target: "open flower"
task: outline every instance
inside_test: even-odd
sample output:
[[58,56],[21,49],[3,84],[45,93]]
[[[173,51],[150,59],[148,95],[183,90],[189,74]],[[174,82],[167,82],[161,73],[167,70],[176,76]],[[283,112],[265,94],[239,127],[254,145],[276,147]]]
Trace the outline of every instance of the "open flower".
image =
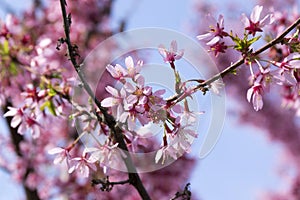
[[224,31],[224,19],[222,15],[219,15],[218,21],[216,21],[213,17],[213,20],[216,24],[216,26],[211,25],[210,27],[210,31],[209,32],[205,34],[199,35],[197,37],[198,40],[208,40],[208,42],[206,43],[208,46],[212,46],[219,42],[223,37],[228,36],[228,33]]
[[294,53],[284,58],[285,59],[281,62],[279,62],[273,61],[272,64],[280,68],[274,71],[273,70],[274,77],[277,81],[279,85],[285,84],[292,85],[296,85],[298,81],[297,78],[298,77],[296,73],[295,72],[300,69],[300,57],[298,53]]
[[263,6],[260,6],[258,5],[254,7],[250,16],[250,20],[245,14],[242,14],[242,18],[241,20],[245,27],[245,31],[246,29],[250,35],[251,33],[253,36],[257,33],[255,32],[262,32],[262,28],[267,24],[269,24],[273,23],[274,19],[273,20],[273,15],[269,14],[264,17],[261,20],[260,16],[263,9]]
[[23,109],[21,108],[8,107],[9,111],[7,111],[4,115],[4,117],[13,117],[11,121],[11,127],[15,128],[22,122],[22,118],[24,115]]
[[68,172],[71,173],[76,170],[78,170],[79,173],[82,174],[83,177],[88,177],[91,169],[95,171],[97,170],[96,166],[93,163],[93,162],[87,159],[87,153],[85,149],[81,157],[76,157],[71,159],[71,164],[69,169]]
[[56,155],[56,156],[53,162],[55,164],[62,163],[66,158],[67,164],[69,163],[70,155],[69,153],[70,149],[68,148],[55,147],[55,148],[49,150],[48,153],[48,154],[53,155],[57,154]]
[[7,111],[4,115],[4,117],[13,117],[10,125],[14,128],[18,127],[18,128],[17,132],[22,135],[26,133],[26,131],[29,131],[32,135],[34,138],[38,138],[40,135],[40,125],[32,116],[28,116],[25,112],[23,108],[20,108],[8,107],[9,111]]
[[125,64],[127,68],[127,70],[117,63],[115,66],[109,65],[106,67],[107,70],[112,76],[114,78],[117,80],[119,80],[123,79],[127,77],[134,79],[134,78],[140,71],[143,64],[143,62],[142,61],[138,61],[136,65],[135,65],[131,56],[129,56],[125,58]]
[[159,45],[159,49],[158,47],[159,52],[164,59],[164,61],[168,63],[172,63],[176,60],[177,60],[181,59],[184,53],[184,49],[180,50],[177,52],[177,43],[174,39],[171,43],[170,49],[168,50],[166,49],[164,45]]

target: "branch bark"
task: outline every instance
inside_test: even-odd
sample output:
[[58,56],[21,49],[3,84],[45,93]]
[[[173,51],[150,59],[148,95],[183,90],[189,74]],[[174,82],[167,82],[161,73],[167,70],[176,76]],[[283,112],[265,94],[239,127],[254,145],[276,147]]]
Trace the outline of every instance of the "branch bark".
[[68,49],[70,60],[80,79],[85,90],[92,99],[101,112],[103,116],[103,120],[109,127],[112,132],[112,134],[117,143],[119,148],[123,149],[126,156],[123,160],[125,164],[128,171],[129,183],[134,186],[140,195],[144,200],[149,200],[151,199],[144,186],[137,172],[136,168],[130,155],[126,144],[124,138],[122,131],[118,126],[113,116],[108,113],[106,108],[102,107],[100,101],[96,97],[86,80],[84,76],[76,59],[77,53],[74,47],[71,42],[70,35],[70,16],[67,15],[66,8],[67,5],[65,0],[60,0],[61,9],[62,13],[64,28],[65,36],[65,40]]

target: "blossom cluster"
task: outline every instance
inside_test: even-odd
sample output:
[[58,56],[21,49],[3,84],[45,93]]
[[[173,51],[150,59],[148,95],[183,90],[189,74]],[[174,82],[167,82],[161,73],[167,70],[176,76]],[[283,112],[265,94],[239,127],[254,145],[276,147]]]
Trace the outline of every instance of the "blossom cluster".
[[[282,89],[282,103],[283,107],[291,108],[296,111],[296,115],[300,117],[300,103],[299,75],[300,71],[299,58],[300,58],[298,46],[299,46],[299,39],[298,32],[292,33],[284,38],[282,42],[283,45],[276,45],[269,50],[269,58],[258,56],[252,54],[254,43],[260,39],[261,35],[257,36],[258,33],[264,33],[269,42],[274,36],[275,35],[266,33],[263,28],[267,25],[267,29],[277,33],[275,37],[282,32],[286,25],[279,23],[288,20],[283,20],[284,16],[281,15],[280,12],[274,12],[261,17],[263,10],[263,6],[258,5],[254,7],[249,18],[244,14],[241,16],[241,21],[244,26],[244,36],[239,38],[238,34],[234,35],[232,30],[229,35],[225,30],[224,23],[224,19],[221,14],[215,26],[210,26],[210,30],[208,33],[197,36],[198,39],[208,41],[206,44],[211,49],[208,51],[213,51],[216,57],[220,53],[226,53],[226,49],[232,48],[238,52],[240,52],[250,70],[251,75],[250,80],[251,87],[247,90],[247,100],[253,104],[254,110],[258,111],[263,108],[263,95],[270,91],[270,87],[280,86]],[[224,37],[230,39],[232,43],[224,41]],[[274,52],[282,52],[279,54],[274,53]]]
[[[135,65],[132,57],[128,56],[125,60],[126,68],[118,64],[114,66],[108,64],[107,69],[111,75],[117,82],[115,85],[117,89],[110,86],[106,87],[107,92],[109,92],[111,96],[104,99],[100,104],[104,107],[110,108],[113,115],[124,131],[132,133],[130,135],[140,134],[138,130],[137,124],[144,126],[151,123],[163,125],[164,129],[163,145],[157,154],[156,161],[157,163],[163,155],[162,163],[166,157],[171,156],[175,159],[184,152],[188,151],[193,138],[197,137],[196,131],[190,128],[196,121],[193,113],[189,111],[187,101],[185,102],[186,106],[185,107],[176,102],[169,102],[163,98],[165,91],[164,89],[153,90],[151,86],[145,84],[145,79],[140,73],[143,62],[139,61]],[[159,51],[163,56],[165,61],[169,62],[171,66],[175,66],[173,62],[181,57],[183,53],[177,54],[181,56],[176,59],[177,45],[176,41],[173,41],[169,51],[160,46]]]

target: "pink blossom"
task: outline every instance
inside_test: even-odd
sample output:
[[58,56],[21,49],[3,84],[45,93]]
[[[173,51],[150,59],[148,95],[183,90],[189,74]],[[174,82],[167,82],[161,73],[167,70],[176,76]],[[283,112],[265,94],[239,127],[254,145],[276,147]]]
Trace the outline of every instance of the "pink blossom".
[[8,111],[2,116],[7,117],[13,117],[10,125],[12,126],[10,127],[16,128],[22,121],[22,119],[24,115],[23,109],[21,108],[8,107],[9,111]]
[[177,155],[178,151],[172,146],[166,146],[161,148],[156,152],[155,161],[157,164],[161,159],[161,163],[164,164],[167,158],[170,157],[175,160],[178,158]]
[[117,64],[116,63],[115,67],[111,65],[108,65],[106,68],[108,72],[112,75],[112,77],[118,80],[119,80],[123,78],[127,75],[127,72],[121,65]]
[[22,135],[26,133],[26,131],[29,131],[34,138],[38,138],[40,135],[40,126],[38,122],[32,117],[31,117],[26,114],[25,113],[23,108],[21,108],[7,107],[10,109],[4,115],[4,117],[13,117],[11,122],[11,126],[15,129],[18,125],[19,126],[17,132]]
[[[210,27],[210,31],[209,32],[205,34],[199,35],[197,37],[198,40],[210,40],[206,43],[208,46],[212,46],[219,42],[224,37],[228,36],[228,33],[224,31],[224,19],[222,15],[219,15],[218,21],[217,22],[214,18],[213,20],[216,24],[216,26],[215,28],[212,24]],[[210,15],[209,16],[210,18]]]
[[250,20],[245,14],[242,14],[242,18],[241,20],[245,27],[245,31],[246,29],[250,35],[251,33],[253,36],[257,33],[255,32],[262,32],[262,28],[267,24],[269,24],[273,23],[274,19],[273,20],[273,15],[269,14],[265,16],[265,17],[261,19],[260,16],[263,9],[263,6],[260,6],[258,5],[254,7],[250,16]]
[[123,68],[122,66],[118,64],[114,67],[112,65],[108,65],[106,68],[108,71],[115,79],[120,80],[121,80],[127,77],[130,78],[134,79],[134,78],[140,71],[143,64],[143,62],[142,61],[138,61],[136,65],[135,65],[133,60],[131,56],[129,56],[125,58],[125,64],[127,68],[128,69]]
[[210,46],[210,50],[208,51],[214,52],[214,55],[217,56],[218,56],[219,53],[225,53],[225,50],[228,48],[227,45],[226,46],[224,42],[218,42],[214,43],[214,44]]
[[249,90],[248,88],[247,95],[247,99],[250,104],[252,98],[252,103],[255,111],[257,111],[261,109],[262,109],[263,106],[262,93],[263,92],[262,85],[255,83]]
[[133,79],[141,70],[141,68],[143,65],[143,61],[138,61],[136,65],[135,65],[131,56],[129,56],[125,58],[125,64],[127,68],[128,76],[129,77]]
[[123,102],[127,95],[125,89],[122,87],[120,91],[110,86],[107,86],[106,89],[107,93],[108,92],[113,96],[105,98],[101,101],[101,105],[104,107],[111,107],[113,110],[114,114],[115,114],[119,115],[122,110],[123,104]]
[[68,171],[70,173],[71,173],[76,170],[78,170],[79,173],[82,174],[83,177],[88,177],[91,169],[95,171],[97,170],[97,168],[91,161],[87,159],[87,153],[85,149],[81,157],[76,157],[71,159],[70,162],[70,167]]
[[164,45],[160,44],[158,49],[165,62],[169,63],[173,63],[176,59],[177,60],[181,59],[184,53],[184,49],[180,50],[177,52],[177,43],[174,39],[171,43],[170,49],[168,50],[166,49]]
[[52,155],[57,154],[53,162],[55,164],[61,163],[66,159],[68,165],[70,157],[69,151],[71,150],[68,148],[55,147],[55,148],[49,150],[48,153],[48,154]]
[[283,61],[281,62],[272,61],[271,63],[279,68],[278,70],[274,70],[272,73],[274,74],[274,78],[279,81],[277,83],[281,85],[284,84],[294,85],[297,84],[298,80],[297,79],[297,75],[295,72],[300,69],[300,57],[298,53],[293,53],[286,57],[285,57]]
[[88,162],[90,163],[101,162],[99,163],[103,166],[117,166],[121,164],[123,160],[122,158],[126,157],[126,156],[118,147],[118,143],[112,145],[108,145],[106,144],[97,148],[91,147],[93,148],[86,148],[86,150],[84,150],[88,153],[91,153],[90,157],[88,158]]

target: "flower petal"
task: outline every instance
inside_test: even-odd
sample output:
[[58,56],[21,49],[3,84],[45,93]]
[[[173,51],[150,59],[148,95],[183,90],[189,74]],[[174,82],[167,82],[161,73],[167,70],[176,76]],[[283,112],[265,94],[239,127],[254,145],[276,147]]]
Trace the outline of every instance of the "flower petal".
[[129,56],[125,58],[125,64],[127,68],[127,69],[134,68],[134,64],[133,60],[131,56]]
[[255,6],[251,14],[250,18],[253,23],[255,23],[259,21],[261,12],[262,12],[263,6],[256,5],[258,6]]

